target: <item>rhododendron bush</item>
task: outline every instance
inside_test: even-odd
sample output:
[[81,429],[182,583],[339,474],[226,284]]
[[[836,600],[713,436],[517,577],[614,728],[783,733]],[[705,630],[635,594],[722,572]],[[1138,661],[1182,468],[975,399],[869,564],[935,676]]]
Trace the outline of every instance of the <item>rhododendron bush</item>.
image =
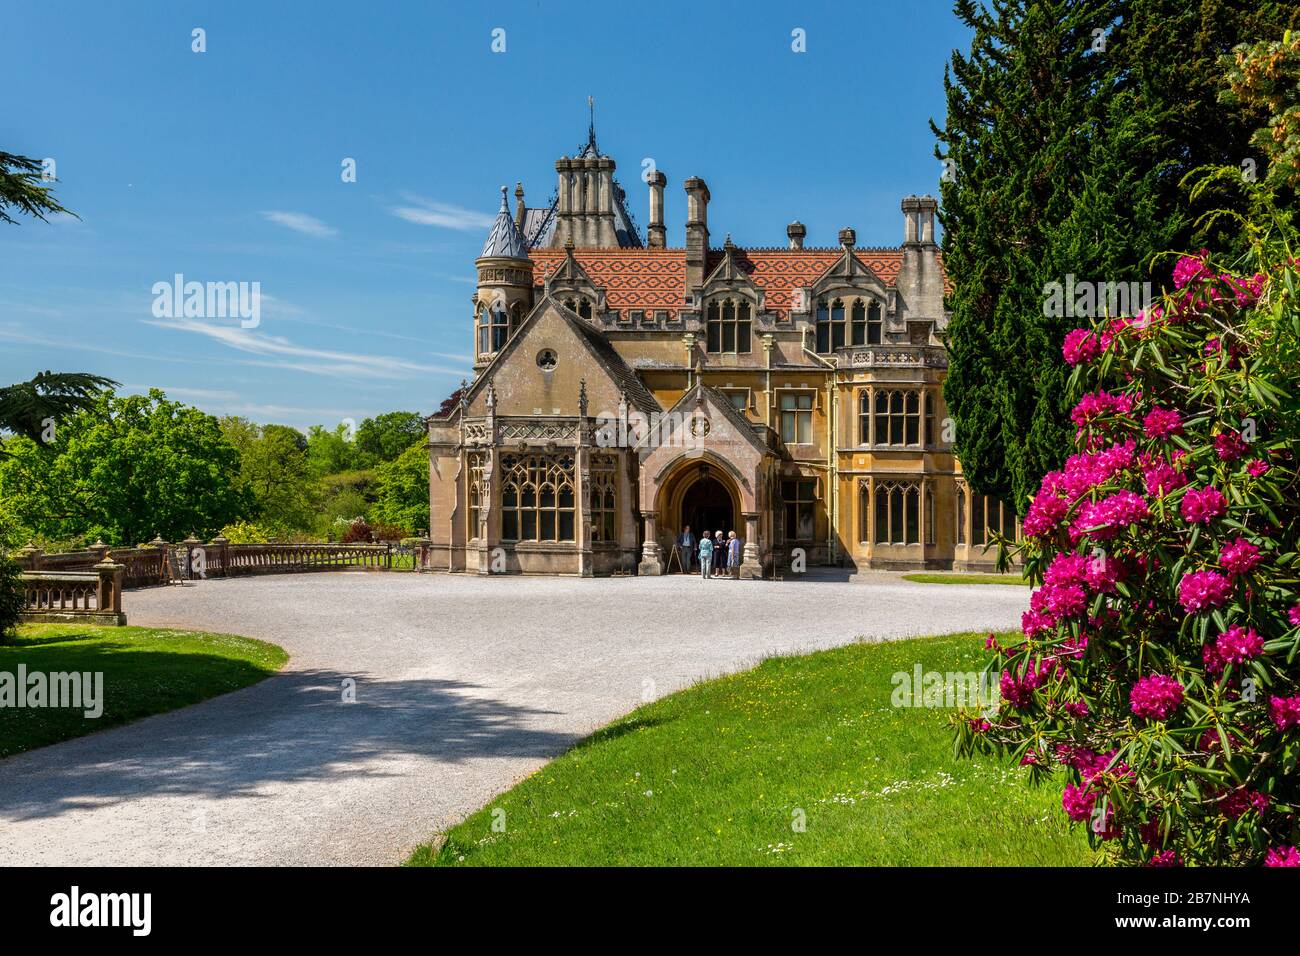
[[1062,787],[1061,808],[1113,862],[1132,864],[1300,865],[1300,770],[1300,562],[1297,558],[1300,500],[1295,455],[1300,439],[1300,275],[1291,256],[1256,254],[1256,268],[1243,275],[1219,268],[1205,254],[1180,258],[1174,272],[1176,291],[1143,313],[1076,330],[1065,339],[1063,359],[1074,366],[1076,452],[1059,471],[1046,475],[1023,520],[1024,540],[1015,548],[1035,589],[1022,622],[1023,640],[1006,647],[989,638],[1002,696],[995,708],[955,719],[958,753],[983,752],[1011,756],[1039,781]]

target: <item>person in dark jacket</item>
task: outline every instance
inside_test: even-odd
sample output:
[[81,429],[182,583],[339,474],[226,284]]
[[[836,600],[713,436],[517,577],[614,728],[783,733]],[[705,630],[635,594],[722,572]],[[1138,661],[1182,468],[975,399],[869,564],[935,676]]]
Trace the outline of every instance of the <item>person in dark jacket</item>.
[[677,542],[682,562],[683,573],[691,573],[692,561],[696,546],[696,540],[689,525],[685,525]]

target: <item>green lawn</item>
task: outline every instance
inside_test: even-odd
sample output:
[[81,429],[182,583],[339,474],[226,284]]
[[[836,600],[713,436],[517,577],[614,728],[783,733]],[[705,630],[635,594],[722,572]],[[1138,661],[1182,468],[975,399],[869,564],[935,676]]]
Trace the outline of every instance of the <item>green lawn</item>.
[[[1022,770],[987,760],[955,761],[945,710],[891,707],[892,675],[920,663],[926,671],[979,671],[984,665],[983,635],[961,635],[881,644],[859,644],[806,656],[769,659],[751,671],[700,684],[639,709],[590,737],[449,831],[439,851],[436,842],[415,849],[410,865],[793,865],[1087,865],[1095,860],[1082,832],[1070,832],[1055,788],[1029,789]],[[800,815],[807,821],[802,833],[793,826]]]
[[902,575],[903,579],[912,582],[926,584],[1004,584],[1025,585],[1029,583],[1019,574],[975,573],[915,573]]
[[110,627],[40,624],[19,626],[17,636],[0,645],[0,671],[16,675],[19,664],[25,664],[28,672],[103,672],[103,714],[97,718],[86,718],[82,709],[58,708],[0,707],[0,758],[194,703],[253,684],[276,672],[289,658],[278,646],[244,637],[136,627]]

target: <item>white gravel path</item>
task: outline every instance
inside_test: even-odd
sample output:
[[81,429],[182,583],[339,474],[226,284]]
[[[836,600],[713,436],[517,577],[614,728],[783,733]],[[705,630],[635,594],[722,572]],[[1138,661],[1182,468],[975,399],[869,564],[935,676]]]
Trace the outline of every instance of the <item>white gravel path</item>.
[[[341,572],[208,581],[185,587],[129,592],[125,603],[131,624],[231,632],[278,643],[292,656],[283,672],[259,684],[194,706],[0,761],[0,864],[129,865],[196,864],[397,864],[418,843],[482,805],[590,731],[641,704],[703,678],[749,666],[767,654],[824,648],[853,641],[1013,627],[1027,605],[1028,588],[990,585],[917,585],[883,573],[849,581],[737,582],[681,577],[589,580]],[[356,703],[344,705],[340,689],[346,677],[356,680]]]

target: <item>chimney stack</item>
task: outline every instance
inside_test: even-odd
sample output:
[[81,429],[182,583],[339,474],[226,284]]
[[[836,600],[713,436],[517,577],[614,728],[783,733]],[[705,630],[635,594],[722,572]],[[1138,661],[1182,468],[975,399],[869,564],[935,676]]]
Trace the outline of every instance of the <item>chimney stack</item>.
[[796,220],[787,227],[787,234],[789,241],[789,248],[792,250],[798,250],[803,248],[804,242],[806,235],[806,227],[800,222]]
[[685,260],[686,264],[686,294],[693,294],[704,282],[709,239],[707,220],[707,206],[711,196],[706,183],[700,177],[690,177],[684,184],[688,199],[687,207]]
[[647,245],[651,248],[666,248],[666,229],[664,221],[664,189],[667,182],[666,175],[657,169],[648,179],[650,205],[649,216],[649,223],[647,229]]
[[935,245],[934,232],[934,220],[938,205],[937,200],[930,196],[908,196],[903,199],[901,207],[905,217],[905,245],[918,244],[930,246]]

